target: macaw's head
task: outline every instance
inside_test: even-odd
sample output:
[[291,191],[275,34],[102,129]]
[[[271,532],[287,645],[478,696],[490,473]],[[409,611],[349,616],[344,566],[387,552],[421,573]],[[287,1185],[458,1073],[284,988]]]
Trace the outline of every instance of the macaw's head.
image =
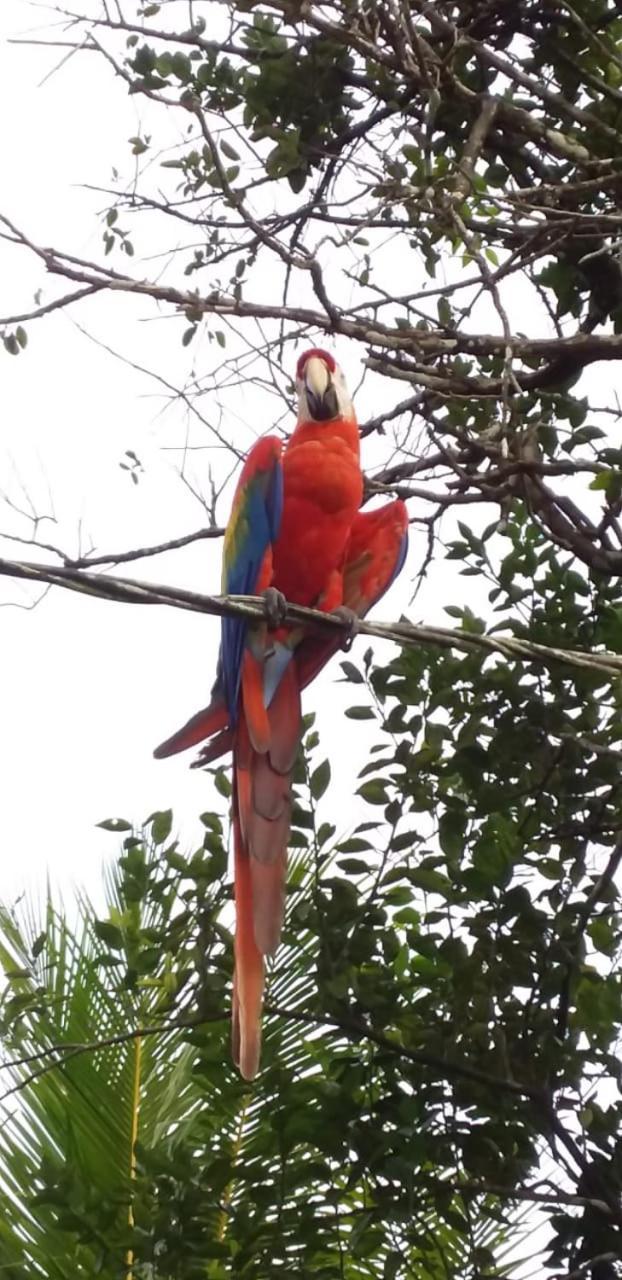
[[327,422],[339,418],[354,418],[354,411],[343,373],[331,354],[323,350],[314,348],[303,353],[298,361],[296,373],[296,386],[298,397],[298,422]]

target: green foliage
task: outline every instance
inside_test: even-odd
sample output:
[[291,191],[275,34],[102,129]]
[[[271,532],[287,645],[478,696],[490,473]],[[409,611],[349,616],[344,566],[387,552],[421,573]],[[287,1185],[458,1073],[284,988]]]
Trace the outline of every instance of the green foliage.
[[21,351],[25,349],[28,341],[28,337],[26,332],[22,325],[18,325],[14,332],[6,332],[2,335],[4,348],[10,355],[19,355]]
[[[601,748],[620,737],[617,710],[595,731],[584,673],[568,678],[562,705],[557,673],[530,675],[507,664],[420,647],[380,668],[355,669],[382,711],[370,763],[363,771],[361,819],[347,835],[324,822],[322,809],[331,804],[328,761],[310,759],[318,738],[309,720],[293,825],[304,838],[304,853],[291,857],[286,934],[269,976],[263,1070],[252,1088],[242,1082],[228,1060],[229,908],[221,818],[206,813],[202,847],[185,857],[171,838],[171,811],[152,814],[143,831],[125,835],[121,856],[108,878],[108,913],[100,919],[83,899],[75,927],[50,901],[43,923],[3,911],[0,955],[7,980],[1,1013],[7,1075],[19,1101],[6,1127],[0,1172],[12,1192],[0,1240],[0,1263],[17,1276],[119,1275],[125,1267],[154,1280],[280,1274],[285,1266],[307,1276],[500,1276],[504,1249],[519,1257],[534,1210],[515,1201],[545,1168],[551,1183],[557,1258],[619,1247],[614,1207],[598,1213],[565,1205],[569,1150],[579,1162],[579,1193],[614,1206],[622,1115],[617,1093],[599,1102],[596,1082],[620,1079],[616,1048],[622,1022],[622,993],[615,966],[620,934],[612,883],[598,885],[586,848],[598,798],[598,847],[616,851],[617,757],[581,746],[582,732],[597,733]],[[558,1091],[575,1118],[569,1129],[552,1102]],[[574,733],[563,737],[575,695]]]
[[[214,877],[208,846],[218,855],[220,823],[213,815],[202,845],[190,858],[182,858],[174,842],[165,847],[173,817],[170,812],[153,814],[144,832],[125,838],[122,853],[107,881],[108,917],[100,920],[87,900],[81,899],[75,925],[49,899],[42,922],[30,911],[1,910],[0,957],[6,981],[0,1016],[4,1053],[4,1100],[12,1099],[3,1127],[2,1178],[11,1195],[4,1205],[0,1247],[1,1265],[13,1276],[121,1275],[129,1252],[147,1259],[155,1252],[176,1264],[179,1251],[178,1231],[167,1196],[166,1222],[156,1212],[157,1201],[176,1168],[180,1177],[189,1144],[202,1132],[205,1145],[227,1141],[224,1129],[211,1125],[207,1083],[194,1075],[198,1051],[180,1030],[158,1029],[197,1022],[197,1009],[212,1025],[211,1042],[221,1064],[227,1058],[227,1029],[221,1001],[231,973],[228,934],[217,921],[229,893],[220,876]],[[134,1123],[139,1135],[132,1177]],[[191,1261],[175,1274],[193,1275]],[[118,830],[129,823],[103,823]],[[184,1203],[193,1203],[189,1187]]]
[[244,87],[244,121],[252,130],[251,137],[254,142],[268,137],[277,143],[266,159],[266,171],[273,179],[286,176],[293,191],[298,192],[304,187],[309,170],[322,164],[331,144],[346,127],[349,119],[347,112],[352,100],[345,91],[346,73],[352,66],[352,60],[344,46],[321,35],[308,38],[303,47],[288,48],[286,40],[277,34],[274,20],[257,13],[253,29],[246,36],[249,48],[259,52],[258,70],[247,75]]

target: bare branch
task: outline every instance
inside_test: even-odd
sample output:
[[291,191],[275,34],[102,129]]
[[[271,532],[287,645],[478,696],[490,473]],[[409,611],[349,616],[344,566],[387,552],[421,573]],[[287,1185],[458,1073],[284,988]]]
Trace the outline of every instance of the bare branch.
[[184,547],[198,541],[223,537],[225,532],[224,528],[214,527],[208,527],[186,535],[151,546],[117,553],[106,553],[75,558],[63,557],[65,567],[79,569],[100,565],[125,563],[157,555]]

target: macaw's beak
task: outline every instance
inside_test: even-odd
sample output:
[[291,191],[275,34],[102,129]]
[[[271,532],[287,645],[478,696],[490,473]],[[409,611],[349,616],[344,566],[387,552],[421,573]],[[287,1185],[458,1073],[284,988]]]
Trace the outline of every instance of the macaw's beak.
[[339,417],[339,404],[331,373],[324,361],[316,357],[312,357],[307,361],[304,371],[304,377],[306,397],[309,413],[312,419],[318,421],[326,421]]

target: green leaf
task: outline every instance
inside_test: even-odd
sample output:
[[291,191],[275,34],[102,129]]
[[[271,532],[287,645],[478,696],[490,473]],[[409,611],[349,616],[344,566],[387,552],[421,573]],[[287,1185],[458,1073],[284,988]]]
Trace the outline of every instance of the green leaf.
[[345,715],[348,718],[356,721],[371,720],[375,719],[375,713],[372,707],[363,705],[346,708]]
[[357,794],[361,796],[370,804],[387,804],[389,799],[386,790],[386,784],[382,779],[375,778],[367,781],[358,788]]
[[450,809],[442,814],[439,820],[439,842],[442,850],[451,859],[459,858],[463,852],[466,826],[465,817],[463,813]]
[[343,661],[339,664],[348,682],[360,684],[364,683],[364,678],[358,668],[351,661]]
[[42,932],[37,935],[32,944],[31,951],[32,958],[35,959],[41,954],[45,947],[46,941],[46,932]]
[[115,832],[132,831],[132,824],[123,819],[117,818],[109,818],[96,824],[96,826],[107,831]]
[[437,308],[439,322],[442,327],[451,327],[453,318],[451,307],[446,297],[442,296],[438,301]]
[[608,486],[611,477],[617,473],[612,471],[604,470],[596,475],[589,484],[589,489],[597,491],[606,490]]
[[116,925],[108,921],[96,920],[94,923],[94,930],[97,937],[107,946],[117,950],[123,949],[124,945],[124,939],[122,930]]
[[240,159],[239,153],[235,149],[227,140],[223,139],[220,143],[220,147],[225,157],[236,162]]
[[370,850],[372,847],[369,842],[359,837],[352,837],[341,842],[338,846],[340,852],[345,853],[360,852]]
[[366,874],[369,869],[368,864],[360,859],[350,858],[340,858],[337,863],[338,867],[347,875],[355,875]]
[[215,771],[214,777],[214,781],[216,789],[224,798],[228,799],[231,797],[232,791],[231,783],[224,769],[220,768]]
[[316,801],[320,799],[327,789],[329,785],[331,776],[331,770],[329,761],[325,760],[317,767],[311,775],[309,784],[312,797]]
[[602,953],[609,956],[613,956],[615,952],[617,943],[617,933],[614,929],[610,921],[603,919],[596,919],[591,921],[588,927],[588,933],[596,949]]
[[151,829],[152,840],[156,846],[164,843],[171,833],[173,816],[171,809],[152,814]]

